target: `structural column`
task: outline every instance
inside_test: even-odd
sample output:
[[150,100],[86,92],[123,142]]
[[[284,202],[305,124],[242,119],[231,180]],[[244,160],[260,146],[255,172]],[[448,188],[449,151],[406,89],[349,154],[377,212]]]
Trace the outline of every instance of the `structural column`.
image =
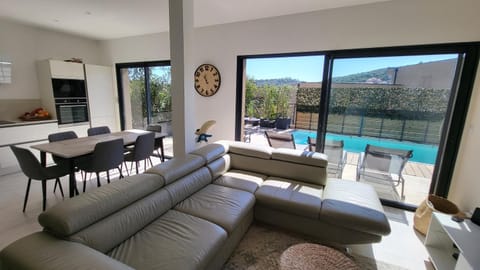
[[195,145],[194,140],[195,127],[193,127],[194,123],[194,105],[192,92],[193,86],[193,62],[192,58],[193,34],[193,0],[169,0],[170,44],[171,74],[172,112],[173,110],[172,123],[174,156],[182,156],[194,149]]

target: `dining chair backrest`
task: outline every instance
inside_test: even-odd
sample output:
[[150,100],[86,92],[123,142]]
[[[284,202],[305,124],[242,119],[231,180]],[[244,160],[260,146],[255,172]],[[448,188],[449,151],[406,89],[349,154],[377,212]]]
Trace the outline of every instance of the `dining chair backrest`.
[[144,160],[150,157],[152,154],[154,150],[155,144],[155,133],[151,132],[150,132],[138,136],[135,143],[134,150],[133,158],[135,161],[139,161]]
[[124,146],[123,139],[119,138],[119,139],[110,140],[97,143],[91,156],[91,161],[89,170],[97,172],[106,171],[110,169],[117,168],[123,161],[124,150]]
[[65,140],[69,139],[73,139],[78,138],[77,134],[73,131],[67,131],[65,132],[61,132],[50,134],[49,133],[48,138],[49,142],[53,142]]
[[111,132],[108,126],[100,126],[98,127],[93,127],[88,129],[87,132],[88,136],[92,136],[96,135],[105,134],[111,133]]
[[10,146],[11,149],[16,157],[21,169],[25,175],[29,178],[39,180],[47,179],[47,176],[45,172],[45,168],[41,166],[40,162],[38,160],[31,151],[27,149],[14,146]]
[[270,146],[274,148],[285,148],[296,149],[296,147],[293,134],[287,133],[280,133],[269,131],[265,131],[265,135]]
[[[49,142],[54,142],[61,141],[65,140],[78,138],[77,134],[73,131],[68,131],[64,132],[60,132],[51,134],[49,134],[48,137]],[[63,162],[65,163],[66,162],[64,158],[59,157],[55,155],[52,155],[52,157],[55,163],[59,164]]]

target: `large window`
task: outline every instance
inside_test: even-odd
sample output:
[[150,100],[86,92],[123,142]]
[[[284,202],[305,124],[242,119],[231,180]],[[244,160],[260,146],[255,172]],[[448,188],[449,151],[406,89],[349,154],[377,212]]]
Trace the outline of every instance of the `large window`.
[[150,125],[160,126],[163,133],[170,135],[164,139],[165,152],[167,156],[173,156],[172,145],[173,141],[171,123],[172,119],[171,96],[171,84],[170,61],[162,61],[159,62],[124,63],[116,65],[118,87],[119,91],[122,129],[146,129]]
[[[237,118],[237,139],[258,143],[265,129],[272,129],[278,132],[288,132],[293,134],[298,148],[307,149],[309,136],[311,144],[315,143],[316,151],[326,151],[332,142],[341,141],[346,153],[340,174],[336,170],[333,176],[352,181],[366,181],[373,185],[384,203],[410,208],[416,207],[430,192],[446,197],[451,177],[478,61],[478,44],[474,43],[352,50],[280,55],[239,56],[239,74],[247,74],[246,78],[237,75],[237,112]],[[290,121],[288,126],[281,128],[272,123],[272,117],[279,121],[279,114],[270,116],[264,112],[271,112],[266,105],[273,104],[272,108],[281,108],[281,99],[268,103],[271,93],[283,93],[282,79],[286,77],[297,83],[290,84],[287,110]],[[280,78],[263,78],[268,63],[275,63],[276,70],[283,66],[289,73],[283,73]],[[299,65],[294,62],[315,58],[325,60],[313,66],[307,64]],[[368,169],[365,155],[373,150],[378,151],[373,153],[373,172]],[[313,71],[324,76],[319,80],[309,80],[301,75]],[[391,151],[381,157],[379,151]],[[373,177],[371,172],[380,173]],[[397,156],[405,155],[404,159]]]

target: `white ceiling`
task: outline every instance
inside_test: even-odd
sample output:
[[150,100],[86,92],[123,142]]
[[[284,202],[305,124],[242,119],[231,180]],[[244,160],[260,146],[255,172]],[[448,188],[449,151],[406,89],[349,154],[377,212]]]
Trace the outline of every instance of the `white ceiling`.
[[[8,19],[27,24],[101,40],[148,34],[168,31],[168,0],[0,0],[0,18]],[[250,20],[298,13],[378,2],[390,1],[392,0],[194,0],[194,21],[196,27]]]

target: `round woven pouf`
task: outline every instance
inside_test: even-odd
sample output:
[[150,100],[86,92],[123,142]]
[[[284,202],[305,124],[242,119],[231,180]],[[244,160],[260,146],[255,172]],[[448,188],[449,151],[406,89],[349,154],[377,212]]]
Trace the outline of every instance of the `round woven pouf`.
[[306,243],[294,245],[283,252],[280,259],[280,269],[283,270],[297,270],[295,269],[310,270],[316,269],[329,270],[338,269],[359,270],[359,267],[348,257],[339,251],[328,247],[316,244]]

